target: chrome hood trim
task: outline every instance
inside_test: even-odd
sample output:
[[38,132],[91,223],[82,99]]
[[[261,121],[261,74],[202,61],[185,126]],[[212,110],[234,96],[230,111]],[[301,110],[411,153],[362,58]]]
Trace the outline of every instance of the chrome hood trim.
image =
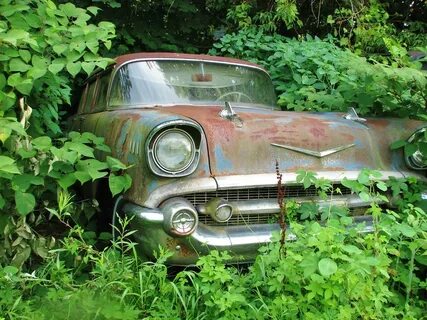
[[275,143],[271,143],[272,146],[283,148],[301,153],[313,156],[320,158],[342,151],[355,146],[355,144],[354,143],[345,145],[330,149],[322,151],[308,150],[310,149],[301,148],[288,145],[283,145]]

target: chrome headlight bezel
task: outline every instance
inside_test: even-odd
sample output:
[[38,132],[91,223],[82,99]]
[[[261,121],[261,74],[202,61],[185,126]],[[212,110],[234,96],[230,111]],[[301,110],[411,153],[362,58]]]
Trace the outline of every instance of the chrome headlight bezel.
[[[146,142],[146,148],[147,162],[152,172],[159,176],[166,177],[180,177],[189,175],[195,171],[199,162],[200,156],[201,132],[202,132],[201,128],[197,124],[190,121],[182,120],[176,120],[163,123],[154,128],[151,132]],[[191,154],[188,161],[182,166],[175,170],[165,165],[165,161],[159,158],[159,153],[157,149],[159,143],[161,143],[163,138],[171,133],[178,133],[191,144]]]
[[[405,160],[407,164],[411,169],[418,170],[426,170],[427,168],[427,164],[423,164],[427,159],[427,154],[424,155],[419,148],[412,154],[410,155],[405,155]],[[416,131],[408,138],[407,142],[410,143],[414,143],[423,142],[427,143],[427,136],[426,138],[427,130],[427,126]]]

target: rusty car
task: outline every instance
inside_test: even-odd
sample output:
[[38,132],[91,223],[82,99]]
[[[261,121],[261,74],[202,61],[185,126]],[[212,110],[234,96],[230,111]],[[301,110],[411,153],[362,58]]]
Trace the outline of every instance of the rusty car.
[[[319,113],[283,111],[276,106],[275,89],[267,72],[256,64],[235,59],[215,56],[171,53],[137,53],[118,56],[113,65],[92,75],[84,86],[77,114],[72,119],[73,128],[80,131],[89,131],[105,139],[114,156],[130,167],[128,171],[133,180],[132,187],[114,205],[119,214],[130,217],[135,240],[141,253],[152,258],[161,245],[173,253],[168,262],[175,265],[192,265],[201,256],[213,250],[229,251],[233,262],[253,260],[259,247],[271,241],[272,234],[280,229],[276,219],[279,209],[277,195],[276,160],[282,176],[282,184],[286,186],[284,198],[299,201],[317,201],[317,192],[296,182],[297,171],[301,169],[314,172],[320,177],[328,179],[343,193],[330,199],[331,204],[347,205],[350,209],[367,208],[369,204],[340,184],[343,178],[355,179],[363,168],[379,170],[384,181],[392,177],[423,176],[425,157],[419,152],[407,158],[400,150],[390,150],[390,144],[397,139],[421,139],[424,123],[412,120],[373,118],[362,119],[353,109],[346,113],[333,112]],[[371,226],[370,220],[357,214],[358,210],[354,210],[354,222],[365,221],[367,229]],[[94,189],[103,190],[99,185]]]

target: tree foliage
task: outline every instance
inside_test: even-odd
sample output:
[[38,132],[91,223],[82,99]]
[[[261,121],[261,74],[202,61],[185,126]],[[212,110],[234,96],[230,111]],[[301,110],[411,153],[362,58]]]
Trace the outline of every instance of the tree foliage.
[[[61,135],[60,120],[61,107],[70,103],[70,94],[73,77],[82,72],[89,74],[96,68],[105,68],[111,59],[99,57],[98,53],[101,46],[110,47],[114,32],[113,23],[101,22],[96,25],[88,22],[98,11],[93,6],[83,10],[70,3],[57,6],[53,1],[30,0],[1,0],[0,5],[0,187],[0,263],[11,263],[16,266],[20,266],[34,253],[41,257],[46,257],[47,251],[54,243],[54,238],[36,230],[45,221],[60,215],[69,215],[72,210],[72,198],[67,189],[77,181],[83,183],[106,176],[108,169],[118,172],[126,168],[95,160],[94,150],[109,151],[101,139],[89,134],[70,133],[68,137]],[[129,187],[129,178],[121,186],[122,190]]]
[[[106,54],[112,56],[128,52],[143,51],[207,52],[215,41],[224,35],[247,29],[256,29],[270,35],[275,34],[291,37],[317,36],[322,38],[330,34],[337,38],[341,47],[346,47],[370,60],[391,63],[400,66],[407,66],[409,61],[408,50],[427,50],[427,25],[424,18],[427,13],[427,4],[422,0],[411,1],[353,0],[302,1],[288,0],[263,1],[255,0],[208,0],[202,1],[178,0],[162,0],[158,1],[142,0],[119,1],[113,0],[79,0],[74,2],[83,7],[89,7],[95,4],[102,7],[95,19],[113,21],[117,28],[118,35],[114,42],[113,50]],[[67,0],[58,0],[66,4]]]
[[365,59],[346,49],[342,49],[335,45],[333,38],[326,40],[322,40],[308,36],[304,39],[299,40],[287,38],[279,35],[268,35],[252,29],[247,29],[238,33],[226,35],[215,45],[211,53],[242,58],[263,65],[270,73],[274,81],[278,97],[278,103],[283,109],[301,111],[346,111],[348,107],[355,107],[363,115],[384,115],[405,117],[409,116],[416,117],[426,113],[427,93],[427,80],[424,73],[412,68],[394,68],[381,63],[372,64]]

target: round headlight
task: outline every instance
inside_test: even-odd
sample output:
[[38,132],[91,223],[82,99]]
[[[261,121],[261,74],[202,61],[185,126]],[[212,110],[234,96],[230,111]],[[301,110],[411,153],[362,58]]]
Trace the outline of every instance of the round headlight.
[[420,170],[423,169],[427,169],[427,137],[426,139],[427,132],[427,128],[423,128],[415,132],[407,141],[412,144],[416,149],[411,154],[406,157],[408,165],[412,168]]
[[171,173],[179,173],[187,169],[191,165],[195,158],[195,143],[191,136],[186,132],[180,129],[172,128],[173,129],[168,129],[162,132],[158,135],[153,143],[153,157],[157,166],[166,172]]

